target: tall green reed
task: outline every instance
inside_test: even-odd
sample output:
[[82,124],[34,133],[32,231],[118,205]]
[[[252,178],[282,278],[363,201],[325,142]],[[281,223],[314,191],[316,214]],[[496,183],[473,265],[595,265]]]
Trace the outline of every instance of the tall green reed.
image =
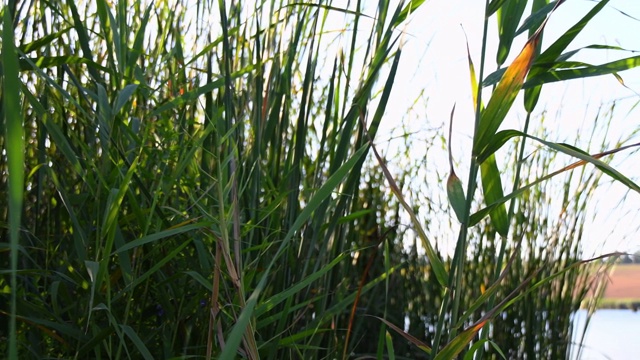
[[[365,133],[373,137],[382,117],[399,57],[397,29],[416,4],[393,6],[381,2],[374,22],[362,25],[364,14],[327,5],[214,3],[198,4],[194,17],[187,3],[98,2],[94,3],[32,3],[20,8],[24,20],[16,30],[23,96],[20,100],[26,116],[28,178],[24,222],[10,226],[26,234],[20,242],[30,250],[21,259],[17,284],[9,291],[22,300],[9,313],[18,319],[17,344],[20,355],[63,357],[167,357],[196,355],[231,359],[239,354],[251,358],[314,357],[318,354],[348,353],[367,331],[352,305],[398,268],[388,260],[383,270],[353,272],[359,252],[379,263],[376,246],[388,241],[372,222],[366,232],[378,231],[367,244],[358,239],[355,222],[366,214],[360,207],[374,203],[360,199],[361,170],[369,147]],[[330,77],[319,69],[324,57],[327,18],[337,11],[356,31],[343,37],[348,45],[336,47]],[[363,28],[371,34],[365,55],[356,57]],[[215,29],[205,26],[211,13],[220,17]],[[381,80],[383,85],[379,103],[371,104]]]

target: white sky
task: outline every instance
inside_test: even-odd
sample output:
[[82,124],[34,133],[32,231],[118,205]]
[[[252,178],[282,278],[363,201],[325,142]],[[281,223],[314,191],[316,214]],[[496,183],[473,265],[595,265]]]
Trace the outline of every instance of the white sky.
[[[426,2],[412,18],[406,32],[413,36],[407,36],[401,60],[401,70],[397,76],[392,101],[394,109],[407,110],[423,88],[427,100],[425,124],[415,124],[417,129],[447,124],[453,103],[457,104],[454,124],[453,145],[455,158],[462,160],[457,171],[460,178],[466,183],[465,165],[468,158],[471,139],[473,116],[466,49],[465,31],[477,73],[479,73],[484,1],[458,0],[432,0]],[[612,131],[606,136],[613,144],[620,138],[627,138],[630,131],[640,128],[640,113],[638,109],[629,114],[629,110],[640,98],[634,91],[640,93],[640,69],[620,73],[630,90],[624,87],[611,75],[567,82],[545,85],[534,115],[547,111],[545,124],[558,134],[557,141],[573,142],[578,131],[593,121],[601,104],[608,108],[613,100],[618,100],[617,110],[613,115]],[[640,251],[640,239],[637,235],[640,222],[640,194],[629,193],[625,202],[619,205],[627,193],[623,184],[602,185],[591,204],[597,216],[585,231],[584,247],[586,256],[615,251]],[[617,9],[640,20],[640,0],[612,0],[569,47],[569,50],[592,44],[616,45],[628,49],[640,50],[640,21],[622,15]],[[584,0],[568,0],[552,16],[547,26],[543,43],[543,50],[562,33],[588,12],[597,3]],[[630,52],[595,50],[585,50],[572,59],[597,64],[635,55]],[[614,166],[636,182],[640,182],[639,153],[629,157],[626,153],[617,155]],[[490,31],[486,75],[495,70],[495,52],[497,41],[495,17],[490,20]],[[524,116],[521,97],[516,102],[503,126],[520,129]],[[524,33],[512,48],[507,64],[516,56],[527,38]],[[402,117],[402,113],[395,115],[391,109],[387,117]],[[392,128],[397,122],[390,119],[385,125]],[[446,158],[435,166],[446,167]],[[604,176],[602,181],[608,184],[609,178]],[[378,139],[385,138],[381,130]],[[488,92],[483,99],[488,102]],[[634,142],[640,141],[637,135]]]

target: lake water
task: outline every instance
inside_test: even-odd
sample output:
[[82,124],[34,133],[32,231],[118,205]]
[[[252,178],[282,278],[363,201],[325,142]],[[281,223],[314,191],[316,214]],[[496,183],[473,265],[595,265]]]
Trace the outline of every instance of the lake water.
[[[576,359],[576,351],[573,351],[573,360],[601,360],[605,359],[618,360],[631,360],[640,359],[640,312],[635,312],[631,310],[614,310],[604,309],[595,311],[592,317],[584,339],[582,353],[579,359]],[[575,316],[575,329],[579,331],[579,334],[574,334],[573,344],[579,342],[582,329],[587,314],[585,310],[579,310]]]

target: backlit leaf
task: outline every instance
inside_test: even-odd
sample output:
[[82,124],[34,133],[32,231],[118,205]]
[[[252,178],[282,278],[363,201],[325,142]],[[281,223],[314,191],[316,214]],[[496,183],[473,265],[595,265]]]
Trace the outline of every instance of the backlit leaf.
[[477,135],[474,139],[473,153],[478,154],[486,147],[504,120],[516,97],[523,85],[526,76],[531,66],[535,52],[539,39],[541,28],[535,35],[531,37],[524,47],[522,51],[507,69],[503,75],[500,82],[494,91],[485,110],[482,113],[477,131]]

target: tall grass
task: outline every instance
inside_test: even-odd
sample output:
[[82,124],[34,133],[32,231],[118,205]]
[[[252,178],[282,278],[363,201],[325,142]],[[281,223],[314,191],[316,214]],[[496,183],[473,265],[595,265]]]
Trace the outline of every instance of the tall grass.
[[[586,171],[566,178],[561,217],[551,218],[545,205],[545,180],[559,174],[571,174],[572,166],[539,178],[535,168],[550,169],[555,162],[546,150],[526,159],[525,144],[534,140],[551,149],[593,165],[636,191],[638,186],[598,158],[572,146],[546,141],[526,129],[497,132],[521,87],[530,117],[541,85],[547,82],[617,72],[636,66],[637,56],[602,67],[569,63],[561,53],[590,16],[537,57],[544,18],[555,4],[533,0],[529,43],[511,66],[484,77],[484,50],[478,79],[471,71],[478,115],[466,191],[457,175],[449,177],[451,205],[461,224],[455,256],[448,260],[424,226],[441,220],[444,208],[426,206],[427,218],[410,183],[416,179],[417,167],[390,171],[380,152],[378,130],[387,108],[402,54],[402,26],[424,1],[392,3],[381,0],[373,9],[361,2],[347,4],[278,2],[95,2],[12,2],[3,9],[2,111],[6,130],[2,135],[2,211],[7,220],[1,228],[3,241],[1,314],[10,320],[0,336],[9,340],[1,349],[11,358],[339,358],[454,358],[461,354],[498,357],[487,341],[509,357],[530,356],[544,346],[552,357],[566,354],[570,314],[584,297],[588,282],[581,280],[580,239],[585,210],[601,173]],[[499,68],[505,60],[528,1],[487,3],[487,19],[501,17]],[[493,154],[514,138],[522,145],[514,158],[504,160]],[[481,89],[498,83],[484,108]],[[513,192],[505,197],[501,180],[513,182]],[[540,250],[540,239],[550,237],[550,251]],[[479,172],[484,193],[475,196]],[[562,281],[581,285],[568,292]],[[597,3],[594,15],[607,3]],[[542,293],[552,302],[539,302]],[[440,187],[427,185],[428,193]]]

